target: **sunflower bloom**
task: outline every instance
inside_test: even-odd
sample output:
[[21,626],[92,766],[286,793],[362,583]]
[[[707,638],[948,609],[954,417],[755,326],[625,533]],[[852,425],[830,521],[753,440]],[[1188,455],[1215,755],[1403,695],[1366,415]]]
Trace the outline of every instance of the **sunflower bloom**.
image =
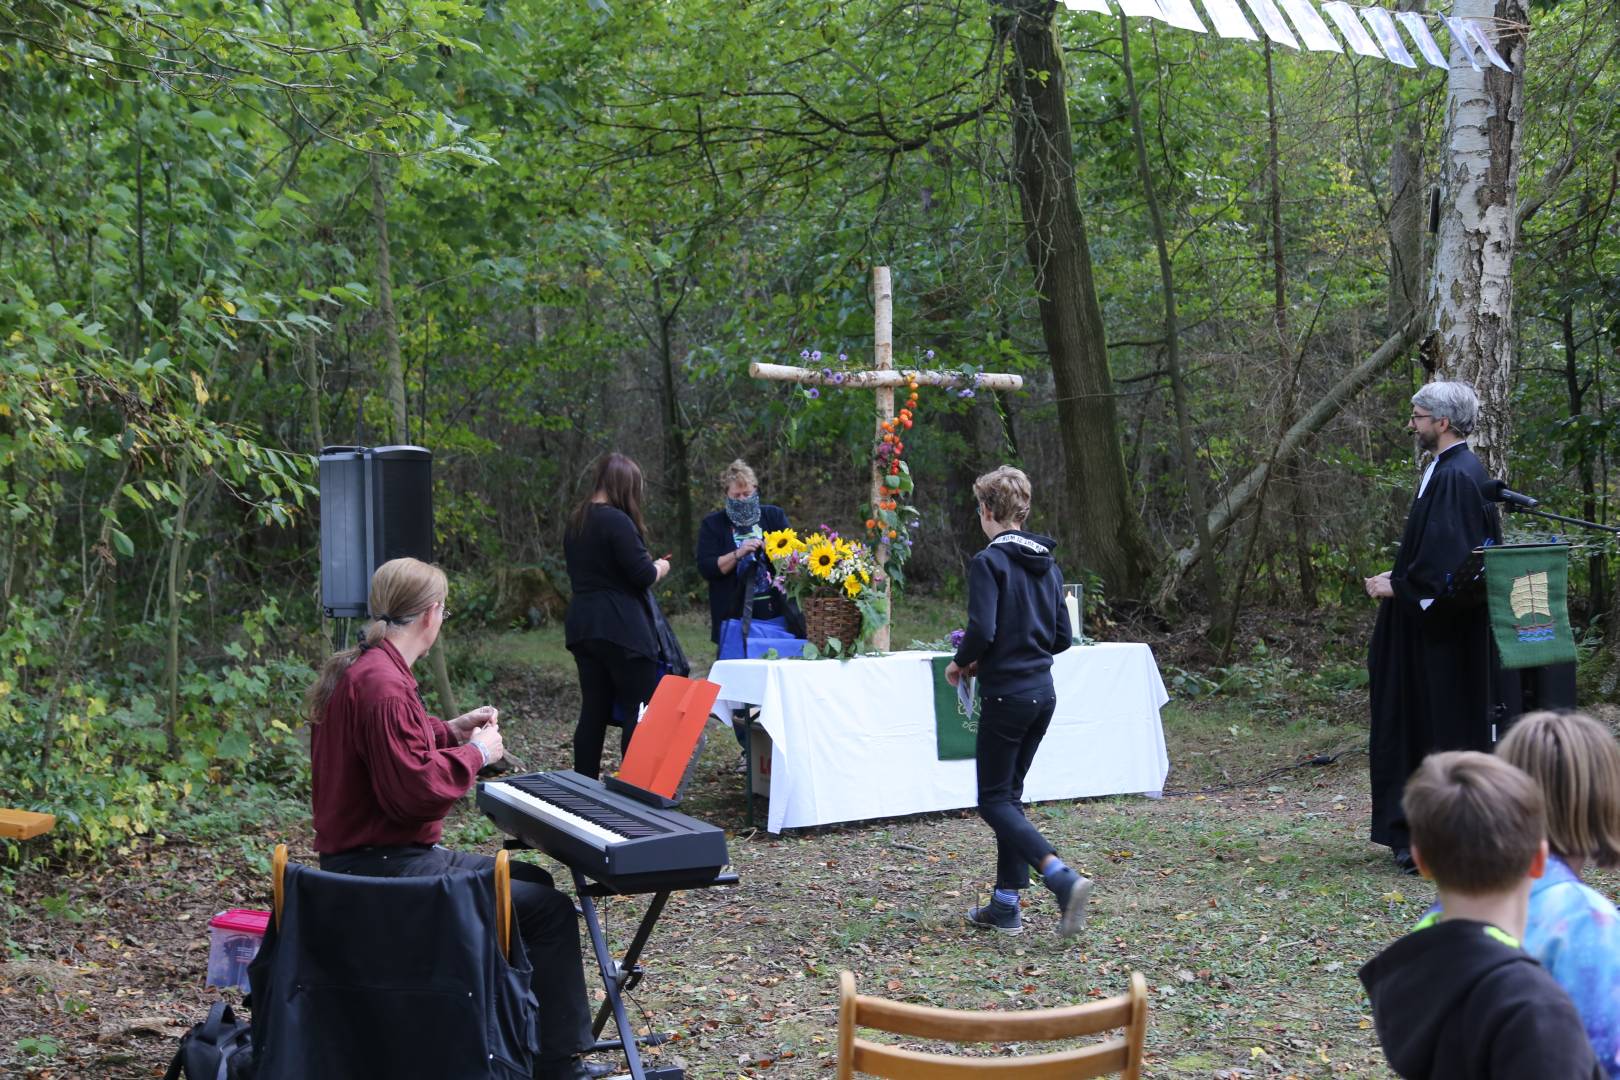
[[846,595],[849,599],[854,599],[858,596],[862,589],[861,583],[855,575],[844,578],[843,588]]
[[813,576],[823,579],[829,579],[838,559],[838,553],[832,544],[823,541],[810,547],[808,554],[808,568]]
[[795,551],[804,549],[804,545],[792,528],[765,533],[764,540],[765,550],[768,557],[774,560],[784,558]]

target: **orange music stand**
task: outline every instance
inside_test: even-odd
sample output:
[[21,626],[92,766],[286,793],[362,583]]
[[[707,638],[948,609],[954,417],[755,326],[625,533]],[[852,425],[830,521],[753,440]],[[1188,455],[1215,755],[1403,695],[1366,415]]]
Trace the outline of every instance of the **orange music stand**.
[[610,789],[622,786],[656,795],[668,805],[674,805],[680,785],[721,687],[712,682],[669,674],[663,677],[642,715],[618,773],[604,782]]

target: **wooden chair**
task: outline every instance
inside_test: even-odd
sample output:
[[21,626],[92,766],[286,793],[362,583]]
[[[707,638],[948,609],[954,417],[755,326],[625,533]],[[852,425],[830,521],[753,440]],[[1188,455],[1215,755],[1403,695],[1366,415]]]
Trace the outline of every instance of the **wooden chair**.
[[23,810],[0,808],[0,839],[25,840],[38,836],[50,831],[55,825],[56,819],[54,815]]
[[[1126,1080],[1139,1080],[1148,1015],[1146,982],[1141,973],[1132,973],[1128,993],[1083,1005],[1012,1013],[984,1012],[932,1008],[856,994],[854,974],[844,970],[840,977],[837,1080],[851,1080],[857,1073],[899,1080],[986,1080],[991,1077],[1015,1077],[1021,1080],[1083,1080],[1119,1072]],[[858,1038],[855,1029],[865,1027],[911,1037],[952,1042],[1024,1042],[1074,1038],[1120,1029],[1121,1035],[1076,1049],[1032,1056],[965,1058],[915,1051]]]
[[[502,850],[495,856],[495,877],[496,927],[502,954],[510,957],[510,944],[513,913],[511,899],[509,852]],[[287,845],[283,843],[275,846],[272,861],[273,914],[276,927],[280,927],[285,895],[285,877],[289,856]]]

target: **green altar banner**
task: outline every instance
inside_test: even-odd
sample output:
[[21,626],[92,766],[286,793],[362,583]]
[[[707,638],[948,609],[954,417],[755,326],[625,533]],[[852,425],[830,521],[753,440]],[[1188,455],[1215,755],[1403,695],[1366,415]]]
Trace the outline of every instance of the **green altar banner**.
[[937,746],[937,756],[940,761],[970,759],[976,757],[976,742],[980,704],[976,689],[969,708],[964,709],[957,688],[950,686],[945,677],[945,671],[952,658],[948,656],[931,657],[933,677]]
[[1567,607],[1567,544],[1492,546],[1483,549],[1490,624],[1504,668],[1515,669],[1575,661],[1576,653]]

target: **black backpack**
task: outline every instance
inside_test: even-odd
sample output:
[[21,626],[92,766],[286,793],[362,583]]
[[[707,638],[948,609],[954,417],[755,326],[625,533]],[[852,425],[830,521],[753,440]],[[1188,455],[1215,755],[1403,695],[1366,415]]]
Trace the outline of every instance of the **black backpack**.
[[165,1080],[253,1080],[254,1068],[250,1023],[237,1021],[229,1003],[219,1002],[212,1006],[207,1020],[192,1027],[181,1039],[179,1047],[165,1075]]

